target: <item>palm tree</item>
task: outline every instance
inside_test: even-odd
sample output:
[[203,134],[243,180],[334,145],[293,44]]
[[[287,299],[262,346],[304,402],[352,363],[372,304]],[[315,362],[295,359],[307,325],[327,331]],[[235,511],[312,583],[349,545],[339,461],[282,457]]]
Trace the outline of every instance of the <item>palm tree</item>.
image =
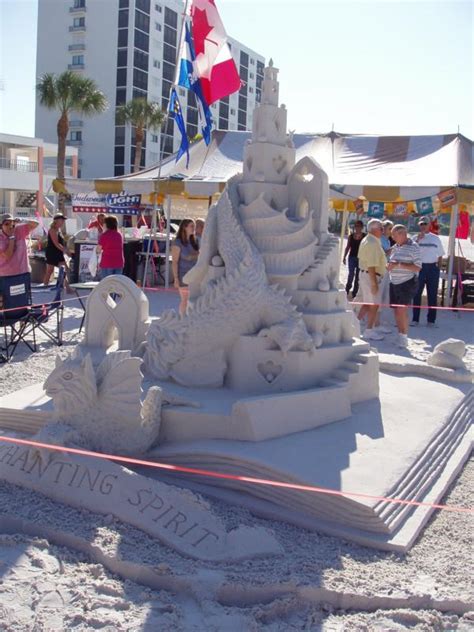
[[166,117],[165,113],[160,107],[158,103],[150,102],[143,98],[135,98],[124,105],[117,107],[116,118],[118,124],[123,125],[130,124],[135,127],[135,155],[133,172],[140,171],[140,166],[143,142],[145,129],[154,130],[159,130]]
[[[64,180],[66,141],[69,130],[69,116],[73,111],[85,116],[92,116],[104,112],[108,105],[105,95],[98,88],[96,84],[92,79],[79,75],[69,70],[57,75],[49,72],[40,78],[37,88],[40,104],[51,110],[57,110],[61,113],[57,125],[58,148],[57,161],[57,179]],[[62,211],[64,207],[64,198],[60,194],[59,205]]]

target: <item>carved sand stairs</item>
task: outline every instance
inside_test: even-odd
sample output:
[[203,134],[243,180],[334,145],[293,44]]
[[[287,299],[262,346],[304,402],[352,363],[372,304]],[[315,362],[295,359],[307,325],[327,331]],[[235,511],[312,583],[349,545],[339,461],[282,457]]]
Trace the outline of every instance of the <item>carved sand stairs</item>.
[[[444,471],[449,461],[460,445],[474,422],[474,388],[461,402],[448,421],[436,434],[412,466],[386,497],[393,498],[401,498],[408,501],[416,501],[420,502],[426,499],[426,495]],[[403,523],[407,516],[412,510],[412,506],[403,504],[397,504],[381,501],[375,505],[374,510],[392,532]],[[462,460],[459,461],[461,468]]]

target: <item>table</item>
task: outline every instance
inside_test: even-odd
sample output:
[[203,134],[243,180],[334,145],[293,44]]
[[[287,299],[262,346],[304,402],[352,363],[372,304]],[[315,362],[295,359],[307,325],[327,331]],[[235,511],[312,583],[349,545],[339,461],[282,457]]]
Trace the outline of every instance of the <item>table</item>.
[[[147,253],[151,259],[152,257],[155,264],[158,277],[160,277],[163,283],[165,283],[165,277],[163,273],[163,267],[166,263],[166,254],[158,252],[151,252],[149,253],[141,251],[136,253],[136,256],[140,263],[145,262]],[[172,259],[171,254],[169,257],[170,283],[172,283],[172,272],[171,265]],[[142,282],[143,276],[143,267],[141,270],[137,265],[137,269],[139,272],[139,276],[138,280]],[[148,269],[152,268],[150,261]]]
[[82,290],[90,292],[97,286],[99,282],[90,281],[86,282],[80,283],[82,282],[74,283],[70,284],[70,288],[73,290],[77,297],[83,310],[83,314],[79,330],[79,333],[81,333],[85,318],[86,312],[86,308],[82,300],[82,296],[79,294],[79,290]]
[[[136,273],[137,261],[136,253],[142,249],[142,241],[137,239],[126,239],[124,242],[124,255],[125,265],[123,270],[123,274],[135,281],[137,277]],[[80,282],[81,256],[81,250],[85,254],[89,254],[91,250],[95,249],[97,245],[97,242],[87,241],[88,240],[82,241],[79,240],[75,242],[74,263],[72,277],[72,281],[74,284]]]

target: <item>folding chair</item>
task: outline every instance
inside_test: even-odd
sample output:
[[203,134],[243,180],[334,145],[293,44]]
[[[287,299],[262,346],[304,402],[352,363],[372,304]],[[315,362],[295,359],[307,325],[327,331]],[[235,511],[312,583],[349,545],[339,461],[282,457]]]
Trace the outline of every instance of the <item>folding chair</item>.
[[[35,305],[30,312],[30,323],[34,332],[37,328],[48,337],[53,342],[58,346],[61,346],[63,342],[63,317],[64,307],[62,299],[62,294],[64,287],[66,271],[64,265],[59,268],[56,284],[53,289],[55,293],[53,301],[39,305]],[[51,322],[55,316],[55,326],[53,330],[45,325]]]
[[[23,342],[32,352],[36,351],[36,341],[34,329],[30,328],[31,305],[32,301],[31,296],[31,280],[30,273],[22,274],[0,278],[0,291],[2,299],[2,304],[0,310],[0,325],[3,331],[3,341],[0,350],[0,361],[5,362],[9,362],[12,358],[19,342]],[[33,345],[25,337],[32,332],[33,334]]]

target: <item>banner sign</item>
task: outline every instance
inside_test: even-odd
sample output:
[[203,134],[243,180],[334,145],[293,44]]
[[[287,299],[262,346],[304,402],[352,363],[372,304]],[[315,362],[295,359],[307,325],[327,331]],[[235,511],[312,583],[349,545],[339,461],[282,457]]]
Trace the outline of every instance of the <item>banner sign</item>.
[[107,213],[106,196],[95,192],[91,193],[81,193],[72,195],[72,204],[73,212],[92,213]]
[[404,217],[408,216],[408,205],[405,203],[394,203],[393,208],[393,215],[399,217]]
[[442,209],[448,208],[455,204],[456,204],[456,189],[449,189],[449,190],[442,192],[437,195],[439,201]]
[[416,207],[418,215],[428,215],[434,213],[434,209],[431,197],[427,197],[416,200]]
[[94,257],[96,249],[96,244],[80,244],[79,259],[78,279],[80,283],[87,282],[93,280],[90,270],[89,265],[92,258]]
[[132,214],[138,215],[139,213],[141,202],[141,194],[128,195],[125,191],[118,194],[108,194],[106,197],[106,201],[109,213],[114,214]]
[[384,216],[385,204],[382,202],[369,202],[368,211],[368,216],[374,218],[381,218]]
[[94,192],[90,193],[81,193],[72,195],[72,204],[73,212],[90,213],[101,213],[121,215],[125,214],[132,215],[137,215],[140,213],[141,199],[141,195],[130,195],[125,192],[117,194],[100,194]]

